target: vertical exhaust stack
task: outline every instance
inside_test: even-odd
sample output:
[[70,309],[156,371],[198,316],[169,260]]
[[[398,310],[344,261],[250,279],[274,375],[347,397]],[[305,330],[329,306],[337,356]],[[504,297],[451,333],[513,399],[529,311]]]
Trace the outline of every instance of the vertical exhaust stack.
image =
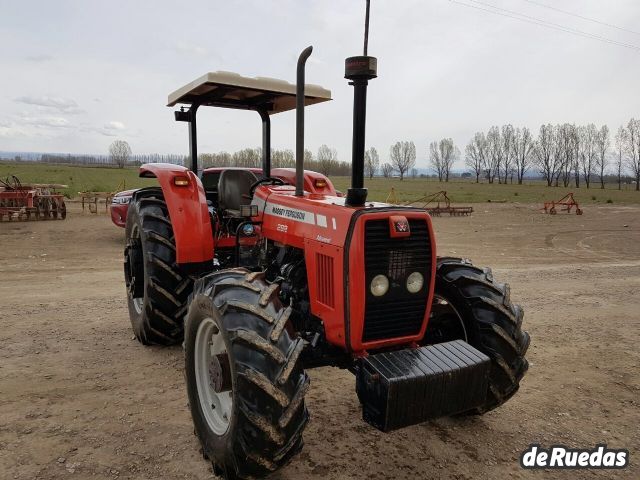
[[305,67],[307,59],[312,53],[313,47],[311,45],[302,51],[298,59],[297,66],[296,95],[296,189],[295,196],[304,196],[303,180],[304,182],[304,116],[305,94]]
[[347,190],[346,205],[351,206],[363,206],[367,197],[367,190],[364,186],[364,164],[367,86],[369,80],[377,77],[377,59],[367,55],[368,45],[369,15],[370,1],[366,0],[364,47],[363,56],[348,57],[345,61],[345,78],[352,81],[348,83],[354,86],[353,129],[352,152],[352,177],[351,188]]
[[265,178],[269,178],[271,175],[271,139],[270,120],[269,113],[263,109],[258,111],[262,121],[262,164],[263,174]]

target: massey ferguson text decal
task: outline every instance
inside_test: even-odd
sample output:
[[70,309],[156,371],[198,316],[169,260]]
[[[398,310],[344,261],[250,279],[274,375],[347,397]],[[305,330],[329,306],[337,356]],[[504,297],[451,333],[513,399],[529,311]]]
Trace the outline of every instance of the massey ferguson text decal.
[[314,213],[294,208],[277,205],[268,202],[265,207],[265,214],[273,215],[276,216],[295,221],[315,225],[316,223]]

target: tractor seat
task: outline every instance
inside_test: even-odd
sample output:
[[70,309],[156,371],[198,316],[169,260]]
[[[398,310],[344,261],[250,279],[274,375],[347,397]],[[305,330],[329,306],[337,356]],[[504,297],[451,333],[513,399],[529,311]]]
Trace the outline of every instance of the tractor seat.
[[220,175],[218,186],[218,203],[221,210],[231,216],[239,216],[240,212],[240,206],[249,204],[250,187],[258,180],[256,176],[253,172],[246,170],[224,170]]

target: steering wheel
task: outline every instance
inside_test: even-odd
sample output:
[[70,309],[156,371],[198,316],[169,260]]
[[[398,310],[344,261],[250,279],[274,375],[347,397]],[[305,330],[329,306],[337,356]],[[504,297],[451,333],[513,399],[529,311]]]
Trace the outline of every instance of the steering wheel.
[[285,185],[285,182],[279,178],[273,177],[266,177],[264,178],[259,180],[252,184],[249,190],[251,198],[254,194],[257,187],[263,184],[281,185]]

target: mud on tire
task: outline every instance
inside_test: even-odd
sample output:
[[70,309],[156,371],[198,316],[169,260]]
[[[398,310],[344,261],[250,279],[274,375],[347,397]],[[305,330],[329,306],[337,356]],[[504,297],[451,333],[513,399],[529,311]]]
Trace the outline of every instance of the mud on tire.
[[[213,462],[214,472],[229,478],[253,478],[265,476],[286,464],[303,446],[302,433],[308,420],[308,413],[304,403],[304,396],[309,387],[309,379],[302,368],[300,356],[305,342],[299,338],[292,338],[287,327],[291,308],[283,306],[278,298],[279,284],[266,284],[263,273],[252,273],[239,268],[212,273],[196,281],[193,297],[185,325],[185,365],[187,389],[191,413],[204,456]],[[211,320],[218,326],[226,344],[230,372],[233,403],[227,429],[222,433],[216,433],[208,422],[206,410],[210,405],[204,405],[199,395],[195,362],[199,360],[196,343],[200,325]]]
[[[445,257],[438,259],[436,275],[435,294],[455,309],[464,326],[461,332],[467,337],[467,342],[487,355],[492,361],[489,379],[489,387],[485,404],[477,410],[469,413],[484,413],[501,405],[517,392],[521,380],[528,369],[528,363],[525,357],[530,341],[529,333],[522,330],[523,310],[520,306],[511,303],[509,285],[495,282],[490,268],[477,268],[467,260]],[[462,338],[456,333],[457,338]]]
[[126,233],[125,262],[124,267],[130,319],[135,336],[144,345],[173,345],[181,342],[183,337],[183,320],[187,310],[189,296],[192,291],[193,285],[191,278],[181,272],[176,263],[176,253],[173,231],[166,204],[160,188],[150,188],[137,191],[129,206],[127,214]]

